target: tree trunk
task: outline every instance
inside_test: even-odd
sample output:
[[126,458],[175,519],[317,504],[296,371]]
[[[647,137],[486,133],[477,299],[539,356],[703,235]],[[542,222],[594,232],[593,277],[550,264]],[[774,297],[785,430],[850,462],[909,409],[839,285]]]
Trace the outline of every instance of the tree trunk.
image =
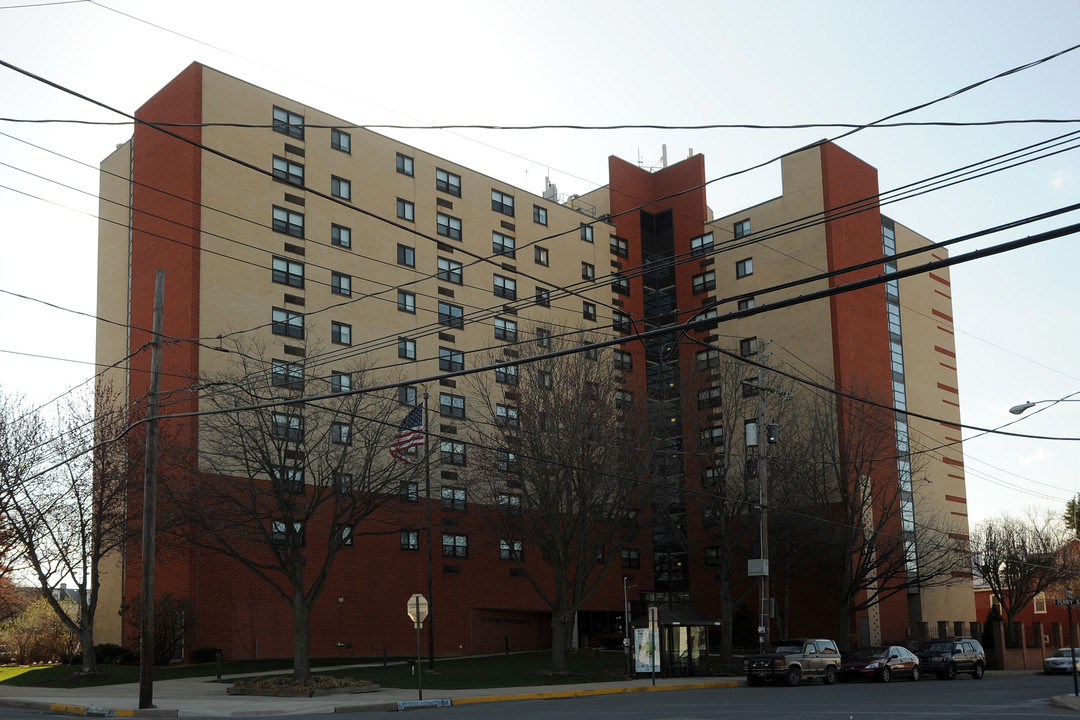
[[837,611],[838,627],[838,635],[837,640],[841,653],[845,653],[853,648],[851,648],[850,606],[846,603],[838,603]]
[[299,683],[306,683],[311,679],[310,658],[309,608],[299,591],[294,596],[293,602],[294,618],[294,660],[293,681]]
[[93,625],[77,633],[82,650],[81,655],[81,671],[83,674],[98,673],[98,667],[94,645],[93,632]]
[[733,651],[733,616],[734,612],[730,582],[725,579],[721,582],[720,594],[721,606],[721,642],[719,650],[722,663],[726,663],[732,661]]
[[569,646],[569,639],[573,626],[573,613],[568,618],[565,612],[552,612],[551,626],[552,630],[552,641],[549,671],[553,673],[566,673],[567,669],[566,657]]

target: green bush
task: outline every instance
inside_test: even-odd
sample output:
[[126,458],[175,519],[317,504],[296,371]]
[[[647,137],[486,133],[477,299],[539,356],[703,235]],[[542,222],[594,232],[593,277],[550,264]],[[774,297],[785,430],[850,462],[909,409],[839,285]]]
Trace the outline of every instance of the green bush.
[[204,647],[196,649],[192,652],[191,657],[192,662],[199,663],[206,663],[216,661],[218,652],[221,652],[220,649],[211,647]]

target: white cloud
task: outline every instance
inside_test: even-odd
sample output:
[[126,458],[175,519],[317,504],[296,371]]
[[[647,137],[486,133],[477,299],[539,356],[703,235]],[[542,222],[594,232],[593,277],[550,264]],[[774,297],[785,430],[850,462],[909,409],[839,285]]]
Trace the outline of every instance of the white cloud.
[[1050,181],[1050,186],[1055,190],[1061,190],[1071,179],[1066,174],[1065,170],[1063,169],[1051,174]]
[[1037,453],[1028,456],[1024,456],[1017,458],[1017,462],[1022,465],[1027,465],[1041,462],[1052,457],[1052,454],[1048,453],[1043,450],[1039,450]]

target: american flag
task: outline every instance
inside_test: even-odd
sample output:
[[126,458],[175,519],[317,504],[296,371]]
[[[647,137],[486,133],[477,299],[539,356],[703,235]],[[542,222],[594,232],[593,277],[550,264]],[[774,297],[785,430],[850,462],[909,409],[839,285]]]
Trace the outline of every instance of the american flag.
[[405,417],[401,424],[399,431],[392,440],[390,447],[390,454],[397,460],[414,465],[417,461],[414,455],[410,454],[409,450],[424,444],[424,403],[422,402],[412,409]]

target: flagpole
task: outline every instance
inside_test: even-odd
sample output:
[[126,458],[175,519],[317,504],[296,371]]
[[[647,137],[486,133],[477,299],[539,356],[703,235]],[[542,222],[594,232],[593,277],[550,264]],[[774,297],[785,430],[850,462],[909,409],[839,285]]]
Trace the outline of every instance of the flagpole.
[[434,614],[433,575],[432,516],[431,507],[430,446],[429,440],[428,409],[429,394],[425,385],[424,390],[424,464],[426,507],[427,578],[427,590],[429,607],[428,624],[428,647],[429,653],[428,670],[434,673],[435,665],[434,634],[432,618]]

